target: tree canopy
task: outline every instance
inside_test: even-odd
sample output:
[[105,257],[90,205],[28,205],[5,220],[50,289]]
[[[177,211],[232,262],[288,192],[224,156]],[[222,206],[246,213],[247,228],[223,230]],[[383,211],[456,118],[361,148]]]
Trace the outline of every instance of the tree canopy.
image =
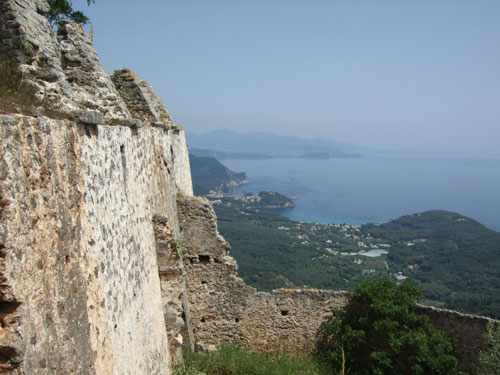
[[368,375],[443,375],[453,374],[457,364],[456,358],[451,355],[452,347],[448,340],[428,322],[428,317],[416,313],[416,300],[422,297],[422,291],[408,280],[398,285],[387,277],[376,277],[372,281],[359,284],[352,294],[349,304],[337,312],[334,318],[327,326],[328,332],[333,335],[330,354],[332,365],[339,371],[345,366],[345,374]]
[[[47,18],[53,25],[59,22],[64,19],[68,19],[72,21],[76,22],[80,24],[86,24],[89,22],[89,18],[81,11],[75,11],[70,0],[48,0],[49,10],[44,14]],[[95,0],[87,0],[88,5],[95,2]]]

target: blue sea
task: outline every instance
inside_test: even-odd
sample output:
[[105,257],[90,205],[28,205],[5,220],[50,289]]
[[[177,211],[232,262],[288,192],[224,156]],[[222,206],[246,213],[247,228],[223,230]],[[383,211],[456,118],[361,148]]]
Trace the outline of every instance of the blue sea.
[[377,153],[354,159],[301,159],[239,160],[229,159],[222,162],[230,169],[237,172],[246,172],[252,183],[237,187],[236,192],[241,193],[245,191],[257,193],[264,190],[276,191],[286,195],[296,195],[298,199],[294,208],[279,211],[291,219],[313,222],[361,225],[368,222],[381,223],[404,215],[436,209],[452,211],[473,218],[493,230],[500,231],[500,157],[478,158],[455,156],[384,153]]

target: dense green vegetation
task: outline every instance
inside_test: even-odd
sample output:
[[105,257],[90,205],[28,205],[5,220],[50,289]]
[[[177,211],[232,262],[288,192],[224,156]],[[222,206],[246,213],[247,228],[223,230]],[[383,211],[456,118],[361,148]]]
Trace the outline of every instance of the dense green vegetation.
[[[424,296],[423,302],[442,307],[500,318],[500,234],[490,230],[470,218],[444,211],[433,211],[404,217],[379,226],[370,224],[359,227],[294,222],[276,213],[258,209],[250,204],[224,197],[214,205],[218,218],[220,232],[232,246],[232,254],[238,262],[240,274],[248,284],[262,290],[267,290],[280,287],[312,287],[328,289],[352,289],[360,282],[370,280],[375,274],[407,276],[423,289]],[[370,252],[385,250],[389,253],[370,258]]]
[[362,232],[369,233],[375,238],[388,242],[393,245],[387,257],[391,269],[403,272],[422,286],[426,299],[431,303],[442,302],[449,308],[496,317],[500,317],[500,234],[487,228],[474,220],[454,213],[443,211],[429,211],[422,214],[409,215],[378,226],[369,224],[362,227]]
[[261,353],[244,350],[235,346],[223,346],[219,351],[211,353],[198,353],[184,352],[184,363],[176,366],[174,370],[174,375],[312,375],[331,374],[324,365],[310,357],[300,356],[295,357],[282,354]]
[[346,237],[347,233],[355,230],[348,227],[320,224],[294,222],[276,213],[256,208],[253,204],[230,198],[225,198],[214,201],[214,208],[217,214],[220,232],[232,246],[231,253],[239,263],[239,274],[251,285],[262,290],[268,290],[280,287],[309,287],[343,289],[353,287],[359,282],[369,280],[371,269],[375,272],[385,272],[386,268],[382,258],[343,256],[332,249],[336,246],[346,251],[358,251],[354,237]]
[[273,208],[274,207],[292,207],[294,204],[292,199],[281,194],[276,192],[266,191],[261,191],[258,195],[260,199],[260,206]]
[[247,180],[245,173],[235,173],[227,168],[216,159],[212,157],[200,157],[190,154],[189,157],[190,161],[190,165],[193,183],[193,188],[195,195],[204,195],[209,194],[211,190],[223,193],[227,193],[231,192],[234,186],[242,183]]
[[500,375],[500,326],[498,325],[495,327],[491,322],[488,328],[488,340],[490,347],[480,353],[479,360],[479,366],[478,373],[482,375]]
[[329,333],[333,335],[330,346],[330,360],[336,373],[363,375],[447,375],[455,373],[457,359],[451,354],[452,347],[443,334],[430,324],[427,317],[416,313],[416,300],[422,297],[422,291],[406,279],[402,284],[398,284],[387,277],[375,277],[371,282],[360,283],[352,293],[349,304],[336,312],[334,319],[327,326]]

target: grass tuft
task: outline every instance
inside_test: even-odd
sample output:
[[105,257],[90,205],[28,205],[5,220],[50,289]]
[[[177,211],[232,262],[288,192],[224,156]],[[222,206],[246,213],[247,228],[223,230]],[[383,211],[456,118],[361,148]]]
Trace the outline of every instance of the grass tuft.
[[184,352],[184,363],[176,366],[174,370],[174,375],[286,375],[315,375],[330,374],[330,371],[321,363],[311,357],[301,356],[292,356],[284,354],[278,354],[255,352],[249,351],[233,345],[225,345],[220,348],[220,350],[212,353],[198,353]]

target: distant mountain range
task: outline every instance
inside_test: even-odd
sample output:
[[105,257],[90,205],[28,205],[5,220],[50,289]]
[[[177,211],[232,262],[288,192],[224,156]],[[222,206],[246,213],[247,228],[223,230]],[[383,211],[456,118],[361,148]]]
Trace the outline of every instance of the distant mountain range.
[[225,159],[258,159],[291,158],[295,157],[320,159],[337,158],[354,158],[361,157],[362,149],[357,146],[320,138],[312,139],[306,139],[288,136],[281,136],[268,133],[258,132],[243,134],[227,130],[221,130],[200,134],[189,133],[186,135],[191,154],[206,157],[214,157],[220,160]]

